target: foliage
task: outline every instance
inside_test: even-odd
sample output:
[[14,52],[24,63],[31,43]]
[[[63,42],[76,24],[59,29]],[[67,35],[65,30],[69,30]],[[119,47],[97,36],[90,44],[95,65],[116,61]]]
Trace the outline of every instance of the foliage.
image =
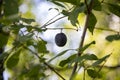
[[[47,0],[49,1],[62,8],[59,8],[63,11],[59,13],[62,14],[66,17],[68,17],[68,20],[71,22],[72,26],[77,27],[79,26],[79,22],[78,20],[79,14],[84,13],[86,16],[86,20],[82,37],[80,45],[77,49],[67,49],[61,52],[57,55],[56,55],[49,60],[44,56],[46,56],[50,54],[50,52],[48,51],[46,46],[47,42],[41,38],[38,34],[43,32],[47,30],[46,26],[48,26],[53,23],[62,18],[59,18],[54,21],[49,21],[44,25],[40,27],[37,26],[41,26],[36,23],[35,19],[24,17],[25,15],[24,14],[19,12],[19,6],[25,1],[19,0],[1,0],[0,7],[0,39],[1,43],[0,44],[0,49],[4,49],[0,55],[0,61],[4,59],[4,68],[10,70],[12,74],[11,78],[9,79],[26,80],[42,80],[47,79],[48,76],[47,71],[51,70],[51,71],[55,72],[58,76],[64,80],[65,80],[65,77],[64,77],[58,72],[56,68],[58,66],[51,65],[50,62],[51,62],[57,58],[61,57],[69,51],[76,51],[76,53],[72,54],[65,59],[62,59],[59,63],[60,70],[61,69],[68,68],[72,68],[73,72],[70,73],[74,74],[70,76],[70,79],[75,78],[74,76],[76,75],[73,75],[79,71],[73,69],[75,68],[79,68],[83,67],[86,72],[87,70],[87,75],[85,73],[83,77],[88,76],[92,78],[93,79],[97,78],[101,78],[100,76],[100,72],[108,59],[111,55],[112,54],[105,55],[101,58],[95,54],[86,53],[87,49],[88,51],[91,45],[95,45],[97,43],[94,41],[90,42],[89,44],[83,45],[87,30],[88,29],[91,34],[94,35],[96,26],[99,20],[100,19],[96,17],[97,12],[104,13],[108,16],[109,14],[113,14],[119,17],[120,17],[120,4],[119,0],[116,0],[116,2],[107,0]],[[106,37],[106,38],[109,42],[116,41],[120,40],[120,35],[118,34],[114,34]],[[68,11],[67,6],[69,3],[70,7]],[[106,7],[104,9],[104,6],[108,6]],[[5,49],[8,48],[9,50]]]

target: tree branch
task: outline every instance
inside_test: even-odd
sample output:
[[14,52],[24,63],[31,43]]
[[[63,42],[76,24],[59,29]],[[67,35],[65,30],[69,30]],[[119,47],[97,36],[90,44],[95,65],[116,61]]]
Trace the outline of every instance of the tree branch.
[[89,8],[86,0],[85,0],[85,4],[87,9],[87,12],[89,12]]
[[[61,77],[61,74],[60,74],[51,66],[46,62],[44,61],[43,63],[51,70],[57,74],[62,80],[66,80],[65,79],[62,75]],[[23,43],[23,47],[31,52],[40,60],[41,60],[41,58],[38,54],[38,53],[35,52],[28,48],[29,47],[24,46],[24,45]]]
[[[84,41],[86,33],[88,26],[90,16],[92,8],[92,7],[94,0],[91,0],[89,7],[88,5],[89,11],[87,11],[86,21],[85,24],[83,32],[81,37],[81,41],[79,47],[79,49],[77,57],[81,56],[82,52],[80,50],[83,46]],[[70,77],[70,80],[72,80],[74,76],[74,75],[76,72],[78,64],[78,62],[75,62],[74,67],[72,73]]]

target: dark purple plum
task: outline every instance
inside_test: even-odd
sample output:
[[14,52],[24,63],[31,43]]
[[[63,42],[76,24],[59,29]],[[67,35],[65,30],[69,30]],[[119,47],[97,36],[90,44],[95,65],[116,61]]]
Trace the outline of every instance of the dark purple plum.
[[59,33],[57,34],[56,34],[55,38],[55,42],[57,46],[62,47],[66,44],[67,40],[67,38],[65,34],[63,33]]

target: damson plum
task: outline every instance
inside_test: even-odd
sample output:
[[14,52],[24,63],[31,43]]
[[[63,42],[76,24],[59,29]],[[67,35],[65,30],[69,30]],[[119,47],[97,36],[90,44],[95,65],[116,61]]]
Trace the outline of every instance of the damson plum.
[[63,33],[59,33],[57,34],[56,34],[55,38],[55,42],[57,46],[62,47],[66,44],[67,40],[67,38],[65,34]]

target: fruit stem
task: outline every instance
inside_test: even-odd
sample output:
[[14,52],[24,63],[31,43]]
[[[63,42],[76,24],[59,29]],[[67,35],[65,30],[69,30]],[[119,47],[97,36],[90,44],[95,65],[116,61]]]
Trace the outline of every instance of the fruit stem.
[[61,34],[63,30],[61,27]]

